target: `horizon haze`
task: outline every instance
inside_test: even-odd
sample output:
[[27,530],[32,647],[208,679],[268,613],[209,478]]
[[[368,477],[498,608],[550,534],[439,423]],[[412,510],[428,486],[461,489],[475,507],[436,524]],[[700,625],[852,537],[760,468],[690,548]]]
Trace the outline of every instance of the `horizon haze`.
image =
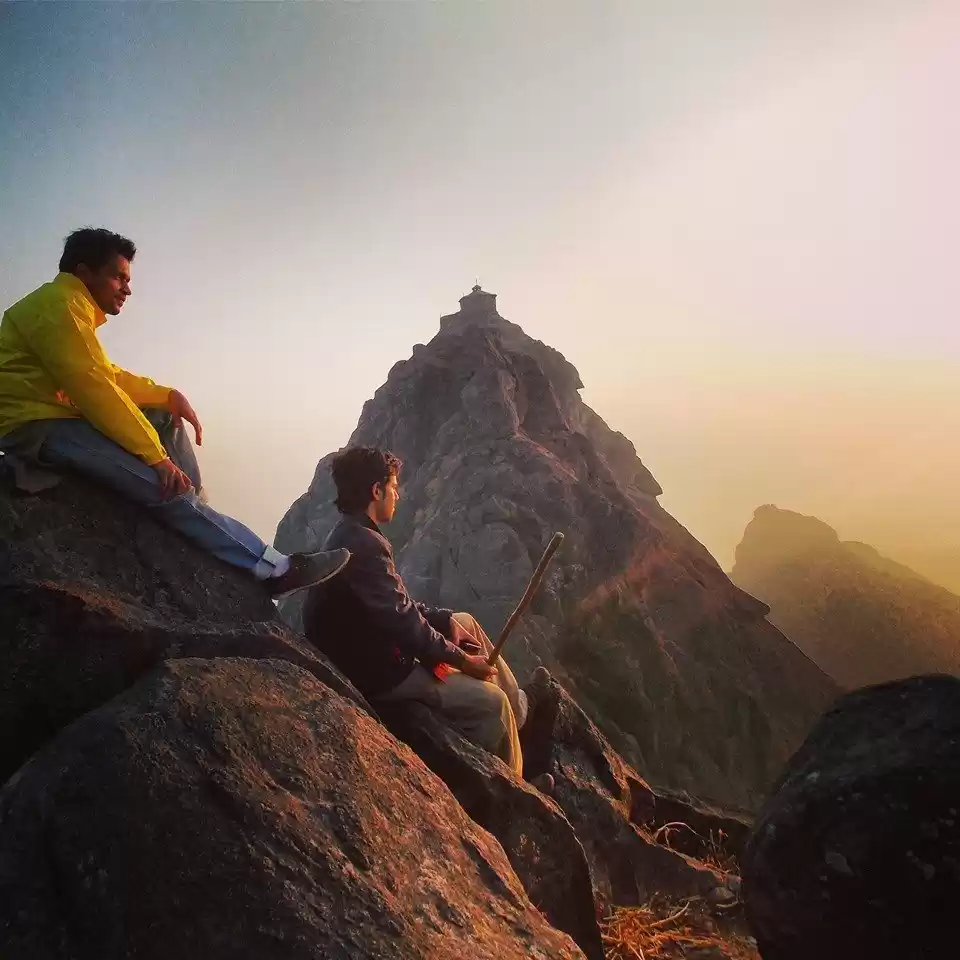
[[278,520],[308,485],[317,461],[344,443],[392,365],[431,337],[475,281],[497,295],[501,315],[561,352],[582,374],[584,401],[626,437],[665,490],[660,502],[730,570],[735,547],[757,506],[767,503],[814,517],[960,593],[960,375],[960,272],[951,260],[960,225],[960,119],[949,98],[960,82],[960,7],[947,1],[819,0],[800,4],[756,0],[665,2],[430,4],[4,4],[0,14],[0,311],[54,275],[65,235],[82,225],[105,226],[136,241],[132,298],[101,332],[112,361],[184,391],[205,423],[200,460],[212,501],[272,539]]

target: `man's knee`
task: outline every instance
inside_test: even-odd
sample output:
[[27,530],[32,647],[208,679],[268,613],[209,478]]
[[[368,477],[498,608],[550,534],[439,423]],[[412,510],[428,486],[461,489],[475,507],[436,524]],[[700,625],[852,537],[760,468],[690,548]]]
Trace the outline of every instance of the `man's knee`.
[[451,618],[475,637],[479,631],[479,625],[475,618],[468,612],[460,611],[454,613]]
[[166,409],[159,407],[144,407],[140,409],[144,416],[159,434],[169,433],[173,428],[173,423],[172,414]]
[[479,622],[470,613],[464,612],[457,612],[452,615],[452,619],[454,620],[476,640],[487,654],[492,651],[493,646]]
[[200,496],[202,502],[207,503],[206,495],[202,493],[202,480],[192,444],[184,422],[174,425],[173,414],[164,408],[150,407],[141,409],[143,414],[155,429],[170,458],[188,477]]

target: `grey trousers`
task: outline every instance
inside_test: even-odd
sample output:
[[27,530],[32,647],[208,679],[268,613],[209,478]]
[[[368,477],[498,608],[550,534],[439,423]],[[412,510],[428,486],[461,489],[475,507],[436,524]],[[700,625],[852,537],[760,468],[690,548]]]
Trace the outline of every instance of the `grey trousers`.
[[[522,756],[518,733],[518,715],[522,724],[526,716],[526,699],[509,667],[501,657],[497,666],[498,673],[494,681],[481,681],[454,670],[442,681],[419,664],[404,681],[377,700],[383,702],[419,701],[438,711],[470,741],[500,757],[518,777],[522,777]],[[456,613],[453,618],[483,646],[486,656],[492,651],[492,645],[479,623],[469,613]]]

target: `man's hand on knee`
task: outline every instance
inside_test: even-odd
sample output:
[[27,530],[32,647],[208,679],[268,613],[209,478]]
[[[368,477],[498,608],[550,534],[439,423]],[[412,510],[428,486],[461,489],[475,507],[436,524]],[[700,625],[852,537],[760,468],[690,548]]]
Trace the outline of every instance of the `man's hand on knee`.
[[187,475],[174,464],[168,457],[151,467],[157,473],[160,484],[161,499],[165,501],[179,495],[189,492],[192,488],[191,482]]
[[473,678],[484,681],[495,681],[497,674],[497,669],[489,665],[484,657],[467,655],[458,668],[462,673]]
[[194,427],[197,447],[202,445],[202,427],[198,417],[192,406],[185,396],[177,390],[171,390],[168,396],[168,409],[173,416],[173,423],[175,427],[181,427],[184,419]]

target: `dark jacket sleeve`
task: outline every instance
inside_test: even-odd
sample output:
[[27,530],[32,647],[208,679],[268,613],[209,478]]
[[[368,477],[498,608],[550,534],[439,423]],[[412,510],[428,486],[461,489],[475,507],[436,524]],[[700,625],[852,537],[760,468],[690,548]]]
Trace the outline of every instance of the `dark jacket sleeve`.
[[449,609],[432,607],[414,600],[414,604],[424,618],[435,630],[445,635],[449,635],[450,629],[450,622],[453,615],[453,611]]
[[438,613],[447,612],[422,607],[411,600],[396,569],[389,543],[373,531],[357,526],[347,545],[353,555],[339,577],[345,577],[352,592],[363,603],[372,625],[385,632],[403,653],[413,656],[429,667],[442,662],[457,666],[463,662],[464,652],[432,626],[421,610]]

